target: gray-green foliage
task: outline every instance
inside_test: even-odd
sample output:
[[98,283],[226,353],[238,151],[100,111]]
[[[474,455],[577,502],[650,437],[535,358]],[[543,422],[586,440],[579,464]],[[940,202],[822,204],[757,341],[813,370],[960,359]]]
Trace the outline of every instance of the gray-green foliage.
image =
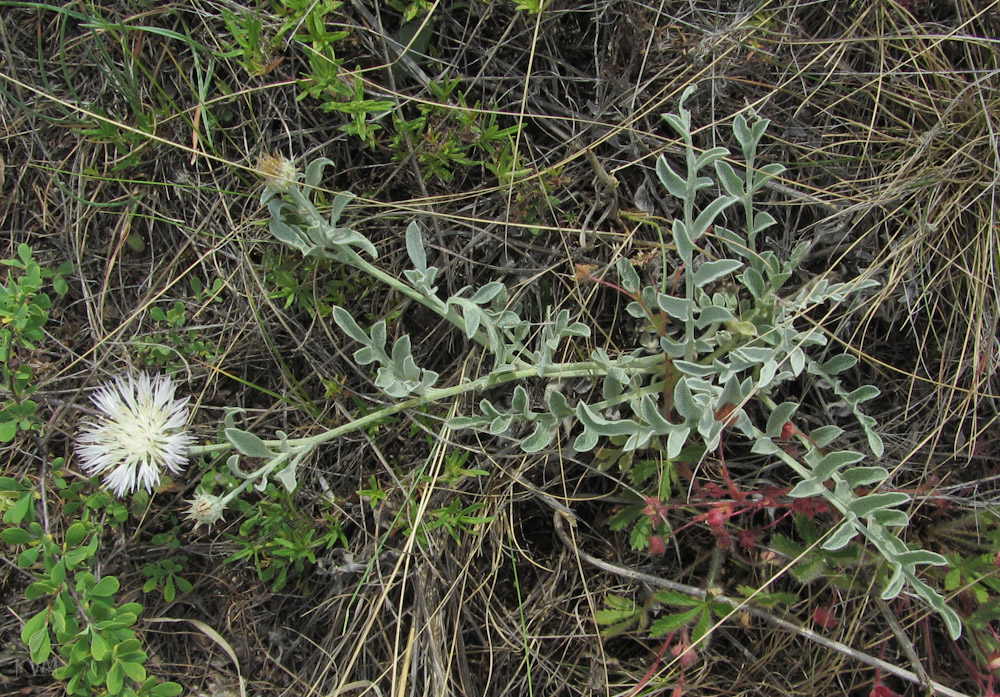
[[[682,264],[684,297],[667,292],[666,279],[657,287],[646,285],[625,258],[616,263],[621,286],[630,297],[627,314],[661,328],[658,351],[639,349],[614,356],[597,347],[585,362],[553,362],[563,339],[590,336],[589,326],[573,320],[567,309],[548,309],[530,336],[527,324],[509,304],[506,287],[497,281],[442,298],[435,283],[439,269],[429,265],[419,226],[414,222],[406,230],[406,248],[413,266],[399,279],[372,265],[358,250],[375,259],[376,248],[357,231],[337,225],[347,199],[337,196],[329,224],[297,186],[289,192],[290,201],[270,199],[273,235],[304,253],[327,256],[367,272],[451,321],[493,356],[491,374],[467,384],[466,392],[516,380],[510,408],[502,408],[484,396],[478,414],[451,419],[452,428],[482,428],[517,440],[527,453],[549,448],[565,423],[577,431],[572,448],[585,453],[611,437],[623,442],[625,452],[644,448],[654,441],[665,443],[666,457],[675,458],[688,446],[700,444],[706,452],[718,448],[724,428],[730,427],[748,438],[759,456],[782,459],[801,479],[791,496],[826,498],[843,516],[843,522],[830,534],[823,548],[838,551],[860,534],[889,564],[892,572],[881,596],[892,599],[907,585],[942,615],[953,638],[960,634],[960,621],[936,591],[918,579],[918,566],[945,564],[940,554],[908,548],[896,532],[908,524],[907,495],[899,492],[856,494],[857,487],[877,487],[890,477],[884,466],[862,466],[863,453],[833,447],[841,428],[827,425],[800,439],[807,453],[798,459],[774,443],[800,404],[792,402],[774,403],[775,388],[808,373],[850,408],[876,458],[883,454],[883,444],[861,404],[879,395],[875,386],[845,387],[839,375],[857,362],[851,353],[828,355],[826,335],[817,326],[799,319],[804,312],[827,303],[835,304],[877,284],[864,278],[837,284],[823,279],[786,296],[780,293],[808,248],[800,243],[784,261],[760,245],[761,235],[777,222],[769,213],[755,210],[754,195],[785,169],[777,163],[756,167],[755,156],[769,121],[736,116],[732,129],[745,165],[730,165],[731,151],[720,146],[700,153],[694,146],[690,112],[683,106],[693,87],[681,97],[678,113],[664,117],[684,143],[684,167],[680,171],[661,155],[655,169],[667,192],[682,202],[683,214],[672,222],[672,242]],[[341,307],[332,316],[346,335],[363,346],[354,355],[360,365],[378,364],[375,384],[390,397],[425,403],[459,394],[463,387],[437,389],[438,374],[417,367],[409,337],[400,337],[388,351],[384,321],[365,330]],[[521,383],[533,377],[556,379],[584,375],[600,383],[600,398],[571,403],[557,388],[536,404]],[[744,407],[754,399],[769,416],[764,429],[755,425]],[[306,185],[316,186],[324,160],[307,167]],[[730,256],[711,259],[706,240],[714,239]],[[734,205],[741,215],[722,218]],[[724,284],[733,277],[743,290]],[[609,407],[621,415],[611,419]]]

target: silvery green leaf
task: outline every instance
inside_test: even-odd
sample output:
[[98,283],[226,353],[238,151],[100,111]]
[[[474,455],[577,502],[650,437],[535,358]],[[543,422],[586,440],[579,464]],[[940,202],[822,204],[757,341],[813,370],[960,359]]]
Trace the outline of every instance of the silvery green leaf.
[[875,493],[866,495],[851,502],[848,506],[848,510],[859,518],[865,518],[873,514],[877,510],[893,508],[900,506],[910,501],[910,496],[902,492],[885,492],[883,493]]
[[673,366],[686,375],[698,377],[708,377],[716,374],[714,366],[708,366],[697,363],[681,360],[674,360]]
[[577,405],[577,416],[586,429],[603,436],[629,436],[638,432],[639,428],[637,423],[630,419],[623,419],[616,421],[610,421],[606,419],[586,404],[582,402]]
[[673,318],[686,322],[692,318],[695,307],[694,301],[664,294],[657,294],[657,306],[663,311]]
[[715,161],[715,169],[720,181],[728,194],[741,198],[745,195],[743,178],[739,177],[731,165],[723,160]]
[[772,163],[764,166],[758,169],[754,179],[753,187],[751,193],[755,193],[761,189],[769,180],[779,176],[787,169],[783,165],[776,163]]
[[843,433],[843,429],[834,425],[827,425],[816,428],[808,435],[818,448],[824,448]]
[[713,223],[716,217],[724,210],[737,201],[737,197],[726,195],[717,198],[708,204],[702,212],[697,217],[694,223],[694,230],[691,236],[692,240],[697,240],[704,234]]
[[692,262],[695,245],[682,220],[675,219],[672,224],[672,233],[675,245],[679,255],[684,263],[685,263],[689,269]]
[[293,493],[297,486],[296,471],[298,462],[292,461],[285,467],[273,475],[275,480],[281,483],[288,493]]
[[734,135],[743,150],[752,152],[756,149],[757,143],[748,127],[747,122],[742,114],[738,114],[734,119],[733,128]]
[[489,400],[484,398],[480,402],[479,406],[481,411],[487,419],[491,420],[504,415],[504,413],[499,411]]
[[678,112],[688,125],[690,125],[690,112],[684,105],[687,100],[694,94],[697,88],[696,84],[689,84],[682,92],[678,102]]
[[894,571],[880,597],[884,600],[888,600],[897,597],[904,587],[906,579],[903,574],[903,566],[897,562],[891,563]]
[[758,145],[764,133],[770,124],[770,120],[765,118],[755,117],[755,121],[752,127],[752,133],[753,135],[752,144],[754,148]]
[[744,369],[751,366],[761,364],[768,360],[771,360],[774,354],[774,349],[770,348],[755,346],[745,346],[733,351],[731,355],[734,359],[734,365],[744,366],[737,369]]
[[379,352],[369,346],[356,350],[353,355],[355,362],[362,366],[368,365],[372,363],[381,362],[381,357]]
[[917,565],[946,566],[949,562],[945,557],[938,553],[922,549],[917,549],[900,553],[895,556],[895,560],[907,567],[914,567]]
[[876,398],[880,394],[880,390],[876,387],[872,385],[864,385],[857,388],[848,394],[845,399],[849,404],[854,405]]
[[411,343],[409,335],[404,335],[395,341],[392,349],[391,356],[394,371],[398,376],[413,379],[418,376],[413,373],[418,370],[415,365],[411,365],[407,363],[407,359],[412,360]]
[[628,437],[622,448],[624,452],[630,452],[646,448],[653,433],[647,427],[640,425],[638,431]]
[[683,377],[677,381],[674,391],[674,404],[679,414],[687,420],[691,420],[695,421],[700,418],[702,411],[695,402],[690,388],[688,384],[688,378]]
[[465,331],[467,338],[472,339],[477,333],[483,318],[483,313],[479,308],[473,305],[462,303],[460,306],[462,310],[465,326]]
[[856,537],[859,531],[852,519],[849,518],[844,520],[840,526],[829,537],[822,546],[822,549],[829,551],[835,551],[844,548],[852,540]]
[[641,397],[637,414],[644,422],[650,426],[657,435],[663,435],[678,427],[666,420],[662,413],[656,400],[651,396],[647,394]]
[[876,423],[873,418],[862,415],[855,415],[864,430],[868,441],[869,447],[876,457],[881,457],[884,452],[884,444],[878,433],[874,430]]
[[474,428],[480,428],[490,423],[481,417],[473,416],[462,416],[460,417],[454,417],[447,421],[447,426],[453,430],[458,430]]
[[758,270],[749,267],[740,275],[740,279],[743,284],[751,293],[756,300],[763,300],[767,297],[764,278]]
[[821,371],[829,375],[835,375],[851,368],[858,363],[858,359],[854,354],[840,354],[829,359],[819,366]]
[[634,301],[628,303],[626,307],[626,313],[630,316],[637,319],[649,319],[648,314],[645,308],[639,303]]
[[405,241],[408,254],[417,271],[426,272],[427,268],[427,259],[422,237],[422,232],[420,226],[416,221],[412,221],[407,227],[405,235]]
[[326,165],[335,166],[334,162],[327,158],[321,157],[312,161],[307,167],[304,180],[307,187],[313,188],[318,186],[322,177],[322,172]]
[[374,245],[365,237],[361,234],[353,230],[346,228],[338,228],[336,238],[333,244],[339,246],[356,247],[365,252],[373,259],[378,259],[378,252]]
[[372,326],[369,332],[371,340],[370,345],[388,358],[384,352],[387,338],[387,326],[385,320],[381,320]]
[[711,305],[701,308],[695,323],[696,328],[701,329],[712,324],[717,324],[730,321],[735,319],[731,311],[724,307],[716,305]]
[[701,190],[706,188],[715,186],[714,180],[710,178],[705,176],[701,176],[694,179],[692,186],[693,191],[697,192]]
[[475,303],[481,305],[488,303],[500,294],[504,289],[504,284],[497,281],[493,281],[483,286],[474,294],[470,300]]
[[707,429],[699,429],[703,436],[706,447],[708,451],[714,451],[718,449],[721,439],[721,435],[725,424],[717,421],[709,425]]
[[233,429],[237,428],[235,422],[236,416],[245,412],[245,409],[234,407],[224,407],[224,427]]
[[735,376],[731,375],[724,382],[723,390],[719,396],[718,403],[720,406],[725,405],[737,405],[743,401],[744,395],[740,381]]
[[588,452],[594,448],[598,442],[599,436],[597,433],[592,430],[586,429],[575,439],[573,447],[578,452]]
[[415,391],[416,394],[421,395],[425,395],[427,390],[435,385],[439,377],[439,373],[429,370],[421,369],[421,377],[420,382]]
[[695,161],[695,171],[699,171],[710,164],[716,163],[726,156],[730,155],[730,151],[724,147],[717,146],[705,151],[698,156]]
[[700,288],[710,283],[728,275],[740,269],[744,265],[740,261],[729,259],[720,259],[718,260],[705,262],[700,266],[694,274],[694,282],[696,286]]
[[672,459],[677,458],[683,450],[686,444],[690,431],[689,427],[685,426],[680,426],[679,428],[670,432],[667,439],[667,458]]
[[660,155],[656,162],[656,170],[658,177],[670,195],[681,200],[686,200],[688,196],[686,181],[681,178],[672,168],[667,161],[665,155]]
[[616,267],[622,287],[629,293],[634,295],[639,291],[640,285],[640,279],[631,262],[626,258],[622,257],[617,260]]
[[662,351],[668,356],[675,359],[684,357],[686,353],[686,345],[678,342],[668,337],[665,336],[660,338],[660,346]]
[[721,225],[716,225],[714,231],[717,237],[722,240],[726,248],[735,254],[745,259],[752,259],[753,255],[747,243],[741,235]]
[[268,477],[269,476],[265,475],[261,477],[254,483],[253,488],[258,492],[262,493],[266,491],[268,484]]
[[776,377],[779,366],[777,362],[773,360],[768,360],[761,366],[758,381],[758,388],[763,389],[769,387]]
[[853,467],[845,472],[841,472],[840,476],[852,490],[853,489],[871,484],[879,484],[889,478],[889,471],[884,467]]
[[528,394],[525,388],[519,384],[514,389],[514,390],[511,402],[511,407],[514,412],[518,414],[527,414],[529,407],[529,401]]
[[768,213],[763,211],[755,213],[753,220],[752,232],[756,235],[777,223],[774,217]]
[[751,452],[762,455],[771,455],[780,451],[779,447],[775,445],[771,438],[767,437],[761,437],[754,441]]
[[226,428],[223,433],[226,438],[239,452],[248,457],[268,459],[273,457],[274,453],[267,447],[263,440],[251,433],[237,428]]
[[507,431],[513,422],[514,416],[513,414],[504,414],[496,417],[491,423],[489,429],[490,432],[495,435],[499,435]]
[[840,469],[863,459],[863,455],[857,452],[844,450],[826,454],[813,469],[813,477],[822,482],[824,482]]
[[521,448],[524,452],[529,453],[539,452],[548,446],[551,442],[555,434],[554,420],[550,419],[542,419],[537,422],[534,431],[526,438],[521,443]]
[[[681,115],[669,114],[663,114],[662,116],[673,129],[686,140],[689,140],[691,136],[690,129],[690,119],[685,110],[681,109]],[[687,114],[687,119],[683,118]]]
[[242,471],[239,466],[240,457],[236,454],[232,454],[226,459],[226,464],[231,473],[237,477],[245,480],[249,478],[249,475]]
[[873,513],[873,519],[876,523],[885,527],[906,527],[909,522],[909,517],[906,512],[898,509],[883,509]]
[[553,390],[548,393],[547,400],[547,406],[550,414],[557,419],[561,419],[572,416],[576,413],[569,405],[564,394],[557,390]]
[[403,398],[409,394],[409,390],[397,380],[390,369],[385,367],[380,367],[376,374],[375,385],[389,396],[395,398]]
[[[815,478],[810,478],[799,482],[796,486],[791,489],[788,494],[790,498],[810,498],[824,494],[827,490],[822,482]],[[765,453],[757,453],[760,454],[767,454]],[[755,449],[753,452],[757,452]]]
[[300,230],[296,227],[291,226],[285,223],[277,217],[272,217],[269,226],[270,231],[275,238],[297,250],[304,255],[307,255],[311,247]]
[[623,384],[611,375],[606,374],[602,383],[602,398],[606,401],[610,401],[615,399],[623,393]]
[[801,348],[797,347],[788,355],[790,369],[794,377],[798,377],[802,372],[805,366],[806,357]]
[[780,436],[785,423],[787,423],[798,408],[799,404],[792,402],[783,402],[775,407],[768,418],[765,433],[768,437],[775,438]]
[[331,206],[330,219],[330,226],[337,229],[337,224],[344,210],[350,201],[354,199],[354,194],[347,192],[338,192],[335,196]]

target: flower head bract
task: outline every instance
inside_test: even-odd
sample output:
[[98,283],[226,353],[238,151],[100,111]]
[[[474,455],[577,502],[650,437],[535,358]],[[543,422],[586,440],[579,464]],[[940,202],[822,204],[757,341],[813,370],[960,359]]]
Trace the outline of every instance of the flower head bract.
[[194,523],[195,531],[202,523],[208,527],[222,518],[225,508],[222,498],[199,491],[193,499],[187,501],[190,505],[187,514],[187,518]]
[[175,382],[165,376],[152,377],[144,372],[137,376],[121,377],[98,388],[92,399],[99,412],[95,421],[84,423],[84,429],[76,439],[76,451],[81,461],[81,465],[88,475],[104,475],[104,485],[120,498],[142,486],[149,493],[158,485],[163,467],[175,475],[183,470],[189,449],[195,439],[184,430],[189,415],[188,398],[175,399]]

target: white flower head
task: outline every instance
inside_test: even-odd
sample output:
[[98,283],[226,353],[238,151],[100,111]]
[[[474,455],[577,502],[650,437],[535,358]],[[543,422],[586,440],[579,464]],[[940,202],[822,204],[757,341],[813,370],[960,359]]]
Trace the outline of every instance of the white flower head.
[[138,489],[141,484],[149,493],[159,484],[162,467],[175,474],[182,472],[186,463],[188,450],[195,438],[184,430],[189,415],[188,398],[175,399],[176,384],[168,377],[141,373],[137,376],[121,377],[100,387],[91,398],[100,413],[94,422],[85,422],[83,432],[76,438],[76,451],[87,474],[92,476],[104,474],[104,484],[119,498]]

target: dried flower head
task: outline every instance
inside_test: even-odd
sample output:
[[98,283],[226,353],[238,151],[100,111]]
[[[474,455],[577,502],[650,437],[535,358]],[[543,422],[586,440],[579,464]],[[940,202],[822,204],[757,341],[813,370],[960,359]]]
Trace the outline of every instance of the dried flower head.
[[266,186],[278,192],[286,192],[294,184],[298,171],[290,160],[279,154],[265,154],[258,159],[257,168],[264,180]]
[[91,398],[100,413],[94,422],[85,422],[83,432],[76,438],[76,451],[87,475],[104,475],[104,485],[119,497],[137,490],[141,484],[149,493],[159,484],[162,467],[176,474],[182,472],[194,438],[184,430],[189,415],[188,398],[175,399],[176,386],[170,378],[142,373],[135,377],[122,377],[99,388]]
[[194,523],[194,529],[197,529],[200,525],[204,524],[209,527],[222,518],[225,507],[221,498],[216,496],[199,491],[196,494],[194,499],[186,501],[190,504],[187,514],[188,519]]
[[592,277],[593,272],[597,269],[597,265],[587,264],[582,264],[578,263],[574,265],[574,280],[578,283],[583,283],[584,281],[593,280]]

